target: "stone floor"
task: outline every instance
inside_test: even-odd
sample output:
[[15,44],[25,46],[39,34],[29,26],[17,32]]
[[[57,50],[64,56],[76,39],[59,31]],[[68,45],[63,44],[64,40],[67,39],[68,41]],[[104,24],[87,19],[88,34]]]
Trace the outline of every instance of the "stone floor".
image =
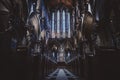
[[66,69],[59,68],[57,69],[52,73],[47,76],[49,77],[46,77],[46,80],[81,80],[79,78]]

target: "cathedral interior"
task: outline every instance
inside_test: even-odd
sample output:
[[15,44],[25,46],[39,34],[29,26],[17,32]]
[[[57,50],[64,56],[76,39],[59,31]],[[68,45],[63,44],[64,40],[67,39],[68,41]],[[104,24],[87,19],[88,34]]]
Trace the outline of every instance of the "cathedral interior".
[[0,80],[120,80],[120,0],[0,0],[0,71],[1,75]]

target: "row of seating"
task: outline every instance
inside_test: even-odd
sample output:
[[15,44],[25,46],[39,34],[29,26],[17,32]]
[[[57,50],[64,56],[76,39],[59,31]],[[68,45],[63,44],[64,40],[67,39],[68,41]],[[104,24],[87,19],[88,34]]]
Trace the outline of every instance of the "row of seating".
[[80,77],[81,79],[86,80],[119,80],[120,78],[119,76],[120,72],[120,62],[119,64],[120,58],[120,51],[119,49],[104,47],[99,47],[95,49],[96,53],[94,56],[89,55],[89,53],[85,53],[85,57],[84,58],[80,57],[69,63],[68,66],[69,70]]
[[2,63],[2,65],[4,68],[4,70],[2,72],[3,76],[4,74],[3,79],[6,80],[8,79],[13,80],[44,80],[45,77],[56,69],[56,63],[52,62],[51,60],[47,58],[43,55],[28,55],[28,49],[24,47],[19,47],[18,51],[14,53],[10,53],[12,54],[10,56],[6,56],[6,58],[4,55],[4,60],[7,60],[3,62],[5,63]]

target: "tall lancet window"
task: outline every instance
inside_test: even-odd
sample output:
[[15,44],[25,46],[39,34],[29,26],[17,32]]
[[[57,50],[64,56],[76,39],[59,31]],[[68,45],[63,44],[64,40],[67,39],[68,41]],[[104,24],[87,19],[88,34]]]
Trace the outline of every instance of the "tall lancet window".
[[70,34],[70,13],[68,13],[68,37],[69,39],[71,35]]
[[52,14],[52,38],[54,38],[54,31],[55,33],[54,28],[54,11]]
[[58,38],[60,34],[60,11],[58,9],[57,14],[57,32],[58,36],[57,34]]
[[[71,28],[70,27],[70,12],[66,9],[59,9],[55,10],[55,12],[52,12],[52,20],[51,18],[52,23],[51,21],[52,25],[51,24],[52,28],[51,26],[52,30],[51,28],[52,31],[52,38],[55,38],[55,37],[59,38],[63,38],[67,37],[70,38],[71,37],[70,32]],[[53,36],[54,33],[54,37]]]
[[68,13],[67,15],[68,11],[66,11],[65,16],[65,22],[66,20],[65,25],[65,29],[67,35],[68,32]]
[[62,22],[63,20],[62,28],[63,26],[63,31],[65,34],[65,12],[64,9],[62,15],[63,15],[63,19]]

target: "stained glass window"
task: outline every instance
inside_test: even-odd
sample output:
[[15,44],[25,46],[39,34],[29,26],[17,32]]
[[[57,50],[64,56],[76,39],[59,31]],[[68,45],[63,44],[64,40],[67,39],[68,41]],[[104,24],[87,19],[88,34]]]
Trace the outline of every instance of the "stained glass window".
[[54,13],[52,13],[52,32],[54,32]]
[[57,33],[60,33],[60,11],[58,9],[57,14]]
[[[59,37],[58,38],[60,37],[65,38],[65,36],[69,37],[70,39],[70,14],[67,10],[67,12],[64,10],[60,11],[60,10],[55,11],[57,12],[52,12],[52,33],[53,33],[57,32],[58,33],[54,35]],[[56,13],[56,17],[55,15]],[[56,29],[55,27],[56,25]],[[67,34],[66,35],[66,33],[67,33]],[[53,36],[53,35],[52,34],[52,36]]]
[[63,19],[62,22],[63,20],[62,28],[63,26],[63,31],[65,34],[65,12],[64,9],[62,15],[63,15]]
[[70,13],[68,13],[68,38],[70,38]]
[[54,31],[55,33],[54,29],[55,31],[55,24],[54,26],[55,22],[55,15],[56,14],[52,13],[52,38],[56,38],[55,37]]

